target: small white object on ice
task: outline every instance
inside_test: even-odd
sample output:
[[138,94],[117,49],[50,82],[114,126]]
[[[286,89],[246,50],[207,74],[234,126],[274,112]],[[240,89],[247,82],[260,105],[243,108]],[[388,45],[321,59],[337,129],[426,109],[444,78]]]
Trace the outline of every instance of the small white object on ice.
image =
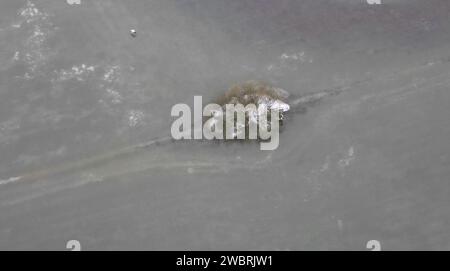
[[137,31],[134,29],[132,29],[131,28],[130,33],[132,37],[136,37],[137,35]]

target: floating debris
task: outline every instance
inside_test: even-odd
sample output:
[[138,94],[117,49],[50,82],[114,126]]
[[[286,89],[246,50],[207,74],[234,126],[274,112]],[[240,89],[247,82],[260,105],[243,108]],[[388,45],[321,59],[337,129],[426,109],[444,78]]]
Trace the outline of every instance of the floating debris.
[[[290,110],[290,105],[286,102],[289,96],[288,92],[282,89],[273,87],[268,84],[261,82],[252,80],[233,86],[223,95],[218,99],[217,103],[223,107],[226,112],[226,105],[231,104],[235,105],[239,104],[243,105],[242,110],[244,110],[245,120],[246,126],[239,130],[247,135],[250,123],[259,126],[264,125],[270,128],[270,122],[266,121],[263,125],[260,121],[262,114],[267,114],[267,110],[277,110],[279,111],[279,120],[281,125],[284,117],[284,114]],[[247,108],[246,105],[255,105],[255,108]],[[270,111],[269,112],[267,120],[270,120]],[[234,134],[234,136],[238,136],[238,134]]]

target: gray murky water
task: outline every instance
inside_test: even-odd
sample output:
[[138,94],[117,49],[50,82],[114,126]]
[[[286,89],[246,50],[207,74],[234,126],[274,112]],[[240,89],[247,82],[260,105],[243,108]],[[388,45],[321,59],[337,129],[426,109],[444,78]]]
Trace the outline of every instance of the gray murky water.
[[[67,240],[79,240],[84,250],[117,249],[196,250],[203,249],[230,250],[365,250],[368,240],[378,240],[384,250],[450,250],[450,143],[450,76],[450,4],[444,0],[419,1],[386,0],[380,5],[368,5],[364,0],[267,0],[263,1],[217,0],[127,0],[81,0],[79,4],[48,0],[35,1],[1,0],[0,8],[0,249],[65,250]],[[344,89],[339,95],[327,97],[304,112],[291,115],[284,128],[277,151],[260,151],[257,143],[187,141],[158,144],[146,148],[126,149],[170,134],[170,108],[177,103],[193,104],[193,95],[202,95],[205,101],[214,99],[231,85],[249,79],[264,80],[297,95],[337,88]],[[130,29],[136,29],[136,38],[130,35]]]

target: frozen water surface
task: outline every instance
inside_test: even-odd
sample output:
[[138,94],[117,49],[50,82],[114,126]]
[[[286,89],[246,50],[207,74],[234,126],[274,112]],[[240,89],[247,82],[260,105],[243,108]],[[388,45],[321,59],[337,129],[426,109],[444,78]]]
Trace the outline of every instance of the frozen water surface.
[[[100,0],[64,1],[2,0],[0,4],[0,192],[0,249],[65,250],[67,241],[79,240],[84,250],[117,249],[195,250],[203,249],[248,250],[365,250],[368,240],[378,240],[384,250],[450,250],[450,117],[450,34],[449,3],[445,0],[385,0],[379,5],[360,0],[249,0],[153,0]],[[204,101],[213,100],[234,83],[249,80],[263,80],[288,91],[295,97],[317,93],[302,100],[309,107],[289,116],[281,134],[279,149],[261,152],[257,143],[187,141],[156,144],[132,148],[142,143],[169,135],[171,122],[170,109],[176,103],[193,104],[194,95],[202,95]],[[312,102],[325,90],[339,89],[340,93]],[[129,34],[132,29],[139,33],[134,38]]]

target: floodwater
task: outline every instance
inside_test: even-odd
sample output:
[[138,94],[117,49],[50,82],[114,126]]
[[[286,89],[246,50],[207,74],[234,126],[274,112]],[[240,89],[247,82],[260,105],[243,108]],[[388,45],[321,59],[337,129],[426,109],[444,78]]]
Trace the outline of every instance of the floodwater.
[[[0,211],[0,250],[65,250],[68,240],[78,240],[84,250],[365,250],[368,241],[377,240],[383,250],[450,250],[450,73],[450,3],[445,0],[382,0],[380,5],[369,5],[363,0],[226,0],[98,0],[64,1],[2,0],[0,4]],[[297,96],[329,89],[342,89],[339,95],[326,97],[303,112],[290,115],[280,136],[280,147],[274,151],[261,151],[255,142],[170,141],[141,148],[133,146],[170,135],[171,107],[179,102],[193,105],[193,97],[201,94],[205,103],[216,98],[233,84],[249,80],[264,80]]]

